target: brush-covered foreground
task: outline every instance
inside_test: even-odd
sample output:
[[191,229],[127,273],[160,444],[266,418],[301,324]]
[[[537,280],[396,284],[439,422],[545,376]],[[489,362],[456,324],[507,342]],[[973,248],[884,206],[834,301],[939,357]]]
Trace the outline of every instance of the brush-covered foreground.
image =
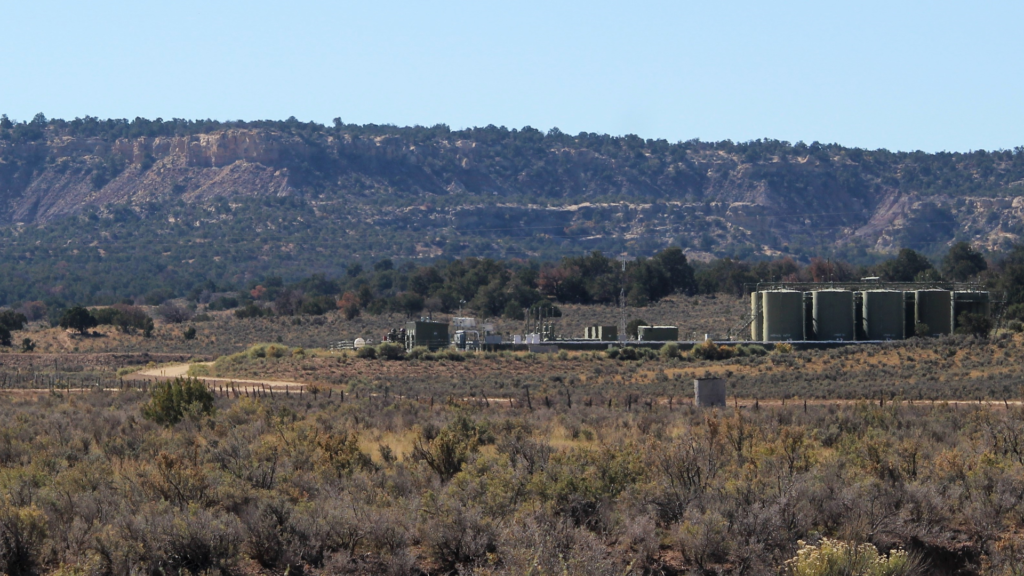
[[677,402],[693,395],[692,379],[707,376],[726,377],[730,398],[759,399],[877,400],[902,397],[908,400],[1002,401],[1020,398],[1024,361],[1024,334],[1006,334],[989,340],[965,336],[910,340],[880,345],[856,345],[829,350],[780,352],[784,346],[771,353],[758,346],[718,346],[713,356],[721,360],[702,360],[696,352],[678,353],[670,349],[645,351],[639,360],[624,360],[625,355],[615,351],[563,352],[556,354],[500,353],[441,353],[430,355],[433,360],[416,359],[413,353],[392,361],[379,352],[376,359],[362,358],[352,352],[328,352],[274,345],[257,345],[244,352],[222,357],[212,364],[193,366],[192,374],[198,376],[304,382],[325,388],[336,387],[362,395],[387,392],[412,397],[478,397],[525,404],[528,389],[535,402],[561,403],[582,402],[617,405],[632,401]]
[[698,410],[688,406],[636,405],[630,409],[578,403],[553,407],[416,401],[389,396],[313,395],[251,399],[218,397],[213,415],[189,408],[179,423],[165,428],[141,416],[149,395],[131,391],[94,391],[71,394],[8,395],[0,406],[0,571],[10,574],[474,574],[478,575],[775,574],[796,555],[802,540],[816,545],[823,537],[874,545],[882,553],[903,548],[930,573],[1009,574],[1024,560],[1024,415],[1020,408],[878,403]]

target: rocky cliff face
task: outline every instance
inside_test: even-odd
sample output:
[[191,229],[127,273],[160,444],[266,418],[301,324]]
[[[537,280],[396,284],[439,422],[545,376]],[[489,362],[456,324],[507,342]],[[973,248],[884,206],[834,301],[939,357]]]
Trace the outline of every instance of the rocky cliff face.
[[[266,132],[232,130],[216,133],[182,137],[123,139],[110,143],[97,139],[58,138],[48,142],[43,150],[45,160],[24,188],[0,190],[0,196],[7,202],[7,211],[0,218],[9,222],[35,223],[44,222],[113,204],[137,205],[180,200],[188,202],[202,201],[218,196],[248,196],[289,194],[293,191],[288,182],[288,168],[281,164],[282,158],[304,152],[303,142]],[[37,145],[8,154],[29,158],[41,156]]]
[[43,224],[85,212],[120,206],[143,212],[174,203],[201,204],[239,197],[292,196],[307,203],[344,203],[351,218],[386,226],[423,228],[425,236],[453,233],[497,240],[529,236],[576,243],[611,237],[657,245],[680,241],[697,258],[741,248],[743,254],[783,255],[798,246],[821,250],[853,244],[881,252],[966,239],[993,250],[1017,241],[1024,230],[1024,187],[1017,175],[1019,154],[978,167],[963,159],[944,169],[965,184],[950,193],[935,194],[912,182],[930,182],[920,158],[874,155],[839,148],[790,151],[773,155],[700,144],[674,145],[604,139],[600,146],[579,139],[550,142],[550,137],[528,142],[455,136],[419,138],[400,132],[379,134],[322,131],[302,133],[259,128],[218,130],[188,135],[110,139],[69,135],[52,128],[42,139],[16,142],[0,138],[0,224]]

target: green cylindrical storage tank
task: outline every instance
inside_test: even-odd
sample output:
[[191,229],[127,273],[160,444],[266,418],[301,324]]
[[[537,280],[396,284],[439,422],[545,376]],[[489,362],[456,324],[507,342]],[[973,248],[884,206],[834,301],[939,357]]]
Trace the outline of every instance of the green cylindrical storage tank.
[[854,324],[853,293],[845,290],[823,290],[812,292],[812,315],[815,335],[818,340],[850,341],[855,339]]
[[779,290],[762,292],[763,320],[764,324],[763,341],[778,341],[803,340],[803,292],[788,290]]
[[751,341],[760,341],[763,336],[763,323],[762,292],[751,292],[751,315],[752,319],[751,326]]
[[952,292],[945,290],[920,290],[915,293],[916,302],[915,307],[915,320],[918,325],[925,324],[928,328],[928,334],[917,334],[918,336],[951,334],[953,330],[952,310]]
[[859,341],[867,340],[865,329],[863,310],[863,292],[854,292],[854,319],[855,339]]
[[863,291],[862,309],[865,335],[867,340],[899,340],[905,338],[904,295],[902,291],[879,290]]
[[990,318],[991,314],[991,304],[989,292],[974,291],[968,292],[955,292],[953,296],[953,307],[954,329],[959,327],[959,318],[962,313],[980,314]]

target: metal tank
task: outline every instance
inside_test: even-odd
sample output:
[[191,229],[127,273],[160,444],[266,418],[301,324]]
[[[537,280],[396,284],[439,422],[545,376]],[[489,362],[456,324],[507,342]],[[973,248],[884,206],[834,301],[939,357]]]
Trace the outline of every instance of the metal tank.
[[854,321],[853,293],[845,290],[823,290],[812,292],[812,313],[814,333],[818,340],[837,341],[851,341],[855,339]]
[[802,292],[803,335],[803,340],[816,340],[817,338],[815,331],[813,316],[813,292]]
[[854,319],[855,339],[859,341],[867,340],[865,328],[863,309],[863,292],[854,292],[853,300],[854,312]]
[[945,290],[920,290],[915,292],[915,323],[924,324],[928,327],[928,334],[915,334],[919,336],[924,336],[950,334],[953,332],[953,321],[952,292]]
[[959,316],[964,313],[979,314],[989,317],[991,316],[991,301],[989,292],[975,291],[968,291],[966,292],[955,292],[953,299],[953,309],[954,329],[959,326]]
[[866,340],[899,340],[905,338],[904,297],[903,291],[883,290],[862,291],[862,309],[864,331]]
[[762,292],[763,320],[764,324],[763,341],[803,340],[803,296],[802,292],[790,290],[780,290]]
[[751,292],[751,315],[752,319],[751,326],[751,341],[760,341],[763,337],[763,323],[762,292]]

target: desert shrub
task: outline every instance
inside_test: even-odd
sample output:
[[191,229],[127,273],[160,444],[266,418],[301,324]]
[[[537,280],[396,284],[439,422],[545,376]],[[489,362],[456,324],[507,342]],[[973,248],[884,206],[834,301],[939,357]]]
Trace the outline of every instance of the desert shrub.
[[245,531],[244,549],[248,556],[265,568],[274,568],[286,560],[288,553],[287,545],[285,539],[285,529],[290,520],[293,508],[288,502],[278,499],[267,498],[259,501],[245,511],[241,518]]
[[265,357],[271,359],[278,359],[287,357],[291,355],[291,350],[289,347],[278,344],[270,344],[265,347]]
[[403,360],[406,356],[406,352],[404,346],[396,343],[384,342],[377,347],[377,357],[386,360]]
[[152,389],[150,401],[142,407],[142,413],[144,417],[162,425],[172,425],[178,423],[186,414],[201,415],[209,415],[215,413],[214,396],[200,380],[191,377],[179,378],[172,381],[167,381],[156,384]]
[[652,349],[628,346],[620,348],[610,348],[605,353],[608,358],[612,359],[616,359],[624,361],[635,361],[640,360],[655,359],[659,357],[661,351],[656,351]]
[[288,520],[286,530],[291,555],[315,567],[323,566],[325,560],[334,553],[343,552],[349,555],[353,555],[359,542],[364,539],[367,529],[364,506],[349,499],[347,495],[341,495],[338,500],[326,499],[319,501],[308,501],[296,507]]
[[524,522],[514,523],[503,530],[497,541],[497,556],[501,558],[502,569],[496,575],[507,576],[526,574],[535,574],[569,576],[622,576],[626,574],[645,573],[640,570],[626,571],[624,566],[617,566],[600,537],[587,529],[575,526],[570,522],[539,514],[534,518],[529,518]]
[[496,533],[492,521],[479,507],[467,505],[453,498],[442,497],[439,501],[429,502],[427,506],[430,518],[424,527],[422,538],[434,560],[438,562],[446,573],[455,571],[461,566],[469,565],[484,559],[487,554],[495,551]]
[[339,477],[350,475],[358,469],[370,470],[374,467],[371,458],[360,450],[358,433],[353,432],[326,433],[318,442],[321,452],[321,464]]
[[432,354],[426,346],[416,346],[408,352],[407,357],[409,359],[434,360],[434,354]]
[[183,333],[183,338],[186,340],[195,340],[197,333],[195,327],[189,326]]
[[372,346],[367,345],[358,349],[356,353],[356,358],[369,359],[377,359],[377,349]]
[[675,359],[680,357],[680,352],[678,344],[674,343],[667,343],[660,349],[659,353],[662,359],[668,360]]
[[875,547],[869,543],[857,545],[826,538],[817,546],[810,545],[800,542],[801,547],[794,558],[786,562],[788,573],[793,576],[909,576],[920,573],[920,566],[907,552],[897,549],[886,555],[880,555]]
[[172,324],[178,324],[186,322],[192,318],[193,313],[188,309],[169,302],[166,302],[158,308],[158,313],[165,322]]
[[697,360],[723,360],[731,358],[736,355],[736,350],[727,346],[719,346],[713,340],[708,340],[693,347],[690,353],[693,358]]
[[273,313],[270,309],[261,307],[252,302],[243,307],[237,308],[234,312],[234,316],[239,319],[253,318],[257,318],[265,316],[269,316]]
[[964,312],[957,317],[957,327],[955,331],[958,334],[971,335],[982,338],[987,338],[993,327],[993,322],[991,318],[984,314],[976,314]]
[[625,347],[619,350],[618,359],[621,360],[631,361],[640,359],[640,354],[638,349],[633,347]]
[[210,310],[214,311],[227,310],[237,308],[239,304],[238,299],[232,296],[221,296],[209,303],[207,307]]
[[777,354],[789,354],[793,352],[793,348],[792,344],[784,342],[774,344],[774,352]]
[[186,374],[191,377],[206,377],[211,376],[211,371],[209,366],[204,364],[191,364]]
[[435,355],[436,359],[441,360],[446,360],[458,362],[466,360],[467,355],[454,349],[450,348],[438,351]]
[[713,565],[724,563],[728,559],[732,544],[728,530],[728,523],[719,513],[712,511],[702,513],[695,510],[687,511],[684,521],[677,526],[675,533],[676,544],[687,562],[698,567],[702,571],[706,572],[710,571]]
[[292,348],[279,344],[257,344],[252,346],[244,352],[232,355],[225,358],[236,363],[245,359],[260,359],[262,358],[275,359],[285,358],[292,355]]
[[162,516],[152,519],[153,529],[147,552],[152,555],[150,563],[154,573],[189,574],[193,575],[208,574],[215,570],[221,573],[231,573],[243,539],[240,523],[235,516],[221,512],[202,509],[192,508],[179,514]]
[[764,356],[768,354],[767,350],[762,346],[754,344],[755,345],[739,345],[735,347],[737,357],[751,357]]
[[1024,322],[1017,320],[1013,320],[1008,323],[1007,327],[1012,331],[1018,333],[1024,332]]
[[41,511],[33,506],[27,507],[14,506],[8,497],[0,506],[0,570],[4,574],[12,576],[30,575],[35,574],[42,555],[42,549],[46,535],[46,517]]
[[413,457],[424,462],[439,475],[442,481],[447,482],[460,471],[471,455],[478,450],[480,443],[480,430],[478,426],[463,416],[454,420],[441,430],[432,438],[427,438],[428,434],[424,433],[417,439],[413,449]]

